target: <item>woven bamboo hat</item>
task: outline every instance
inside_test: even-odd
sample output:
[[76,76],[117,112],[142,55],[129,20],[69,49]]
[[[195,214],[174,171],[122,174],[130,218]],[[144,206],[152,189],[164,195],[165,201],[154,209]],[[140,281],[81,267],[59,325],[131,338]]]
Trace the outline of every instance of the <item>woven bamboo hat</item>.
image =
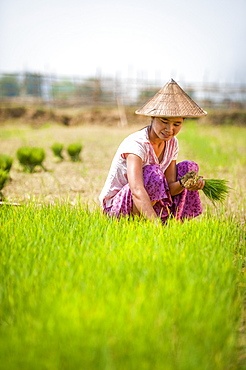
[[162,117],[180,117],[187,118],[207,116],[207,112],[205,111],[196,104],[182,89],[172,78],[168,83],[167,83],[150,99],[139,109],[134,113],[141,115],[147,116]]

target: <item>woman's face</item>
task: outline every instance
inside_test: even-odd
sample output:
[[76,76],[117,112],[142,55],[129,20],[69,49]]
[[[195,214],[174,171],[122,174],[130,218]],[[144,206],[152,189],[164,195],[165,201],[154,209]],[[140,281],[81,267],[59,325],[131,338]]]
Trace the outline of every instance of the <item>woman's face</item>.
[[178,134],[181,129],[184,119],[180,117],[167,117],[169,118],[163,117],[154,117],[151,125],[152,137],[153,139],[157,139],[157,138],[164,141],[168,141]]

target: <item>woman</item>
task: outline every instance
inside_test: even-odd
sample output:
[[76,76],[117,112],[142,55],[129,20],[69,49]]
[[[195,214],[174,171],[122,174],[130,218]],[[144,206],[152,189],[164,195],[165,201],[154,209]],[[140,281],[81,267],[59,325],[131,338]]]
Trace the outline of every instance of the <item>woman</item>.
[[181,219],[195,217],[202,213],[202,209],[198,191],[204,187],[204,182],[201,177],[193,186],[185,188],[180,180],[189,171],[198,171],[198,166],[195,162],[187,161],[176,164],[179,148],[176,136],[181,129],[185,118],[190,117],[198,117],[206,115],[206,112],[199,107],[180,87],[175,81],[171,80],[152,98],[135,113],[151,117],[151,125],[128,136],[120,145],[115,155],[105,184],[99,198],[103,209],[110,216],[142,215],[150,220],[160,218],[163,224],[171,214],[177,219]]

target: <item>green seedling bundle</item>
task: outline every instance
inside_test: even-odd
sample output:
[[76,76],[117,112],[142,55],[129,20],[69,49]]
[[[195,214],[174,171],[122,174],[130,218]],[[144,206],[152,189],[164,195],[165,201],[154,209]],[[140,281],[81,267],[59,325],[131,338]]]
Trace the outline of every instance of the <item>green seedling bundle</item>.
[[0,167],[0,191],[2,190],[9,177],[9,176],[8,172],[3,170]]
[[0,154],[0,169],[4,170],[2,171],[10,172],[10,170],[12,166],[13,162],[13,158],[9,156],[4,154]]
[[43,167],[43,162],[45,158],[45,152],[43,148],[35,147],[22,147],[17,150],[17,157],[20,163],[23,167],[24,171],[32,173],[37,165]]
[[9,156],[4,154],[0,154],[0,191],[1,191],[7,182],[9,178],[9,173],[12,166],[13,160],[13,158]]
[[62,154],[62,153],[64,146],[62,143],[56,142],[52,145],[52,147],[51,148],[53,153],[58,159],[63,160],[64,158]]
[[80,154],[83,148],[83,145],[80,143],[72,143],[67,147],[67,151],[70,157],[73,162],[77,162],[81,160],[80,158]]

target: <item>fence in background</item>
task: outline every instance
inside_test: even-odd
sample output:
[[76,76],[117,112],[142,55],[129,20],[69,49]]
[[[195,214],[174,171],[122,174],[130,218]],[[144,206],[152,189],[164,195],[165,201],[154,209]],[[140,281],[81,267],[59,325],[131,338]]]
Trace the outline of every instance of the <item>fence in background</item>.
[[[11,73],[13,74],[0,73],[0,102],[10,102],[23,105],[30,104],[39,104],[53,106],[71,106],[75,107],[90,106],[112,106],[116,105],[135,106],[143,104],[146,100],[152,96],[161,88],[164,83],[153,81],[138,77],[134,79],[130,78],[125,79],[105,77],[65,77],[53,75],[44,75],[26,72],[24,73]],[[234,84],[190,83],[177,81],[184,90],[194,99],[205,108],[246,108],[246,84]]]

